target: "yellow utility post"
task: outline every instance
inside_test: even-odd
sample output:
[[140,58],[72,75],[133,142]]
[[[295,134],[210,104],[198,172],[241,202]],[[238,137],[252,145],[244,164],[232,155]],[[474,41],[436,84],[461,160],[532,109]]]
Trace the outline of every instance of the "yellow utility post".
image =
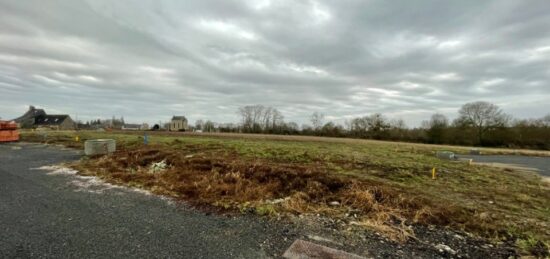
[[78,142],[79,142],[80,138],[79,140],[79,136],[75,136],[75,141]]
[[436,177],[436,169],[435,166],[432,170],[432,179],[434,179],[435,181]]

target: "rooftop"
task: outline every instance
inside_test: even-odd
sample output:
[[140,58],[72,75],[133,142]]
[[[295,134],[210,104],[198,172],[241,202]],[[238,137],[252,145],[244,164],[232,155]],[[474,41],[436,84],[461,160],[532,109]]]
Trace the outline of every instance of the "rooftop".
[[68,118],[70,116],[68,115],[42,115],[35,118],[35,125],[58,125],[64,122],[64,120]]
[[182,120],[187,121],[186,117],[184,116],[174,116],[173,115],[172,120]]

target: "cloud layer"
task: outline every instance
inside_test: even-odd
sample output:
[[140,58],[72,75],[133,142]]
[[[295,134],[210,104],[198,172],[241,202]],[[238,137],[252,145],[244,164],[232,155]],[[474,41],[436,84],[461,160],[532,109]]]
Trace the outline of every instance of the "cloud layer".
[[391,117],[402,118],[414,126],[434,112],[441,112],[452,117],[463,103],[479,100],[494,102],[517,117],[535,117],[550,112],[550,4],[546,1],[425,1],[257,1],[129,1],[76,1],[2,0],[0,4],[0,117],[13,118],[23,113],[30,103],[44,108],[51,113],[68,113],[83,120],[123,115],[127,121],[152,123],[167,120],[173,115],[187,115],[191,120],[208,119],[221,122],[236,121],[237,106],[260,104],[278,107],[288,120],[303,122],[315,111],[325,113],[329,119],[338,121],[379,111]]

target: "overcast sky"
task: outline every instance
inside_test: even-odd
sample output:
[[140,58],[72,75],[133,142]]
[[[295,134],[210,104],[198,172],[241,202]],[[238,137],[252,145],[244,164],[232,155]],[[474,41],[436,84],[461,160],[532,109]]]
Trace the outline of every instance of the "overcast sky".
[[192,124],[198,119],[208,119],[219,122],[238,121],[236,109],[241,105],[261,104],[278,108],[288,121],[307,122],[311,112],[322,112],[329,119],[342,123],[344,119],[380,112],[391,118],[402,118],[413,127],[436,111],[453,117],[463,103],[481,100],[493,102],[515,117],[541,117],[550,112],[550,4],[548,0],[518,1],[408,1],[294,1],[257,0],[241,1],[220,0],[152,1],[0,0],[0,117],[10,119],[23,114],[31,104],[44,109],[49,113],[65,113],[82,120],[123,116],[128,123],[167,121],[173,115],[186,115]]

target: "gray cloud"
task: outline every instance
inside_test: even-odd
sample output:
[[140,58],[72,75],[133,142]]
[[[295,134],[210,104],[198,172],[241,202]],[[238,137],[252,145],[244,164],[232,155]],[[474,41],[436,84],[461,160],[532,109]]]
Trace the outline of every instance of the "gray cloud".
[[53,112],[68,113],[83,120],[118,115],[135,122],[167,120],[173,114],[185,114],[192,120],[209,119],[222,122],[235,121],[237,106],[259,103],[278,107],[289,121],[306,122],[310,113],[318,111],[339,122],[351,117],[380,111],[392,117],[405,119],[409,125],[415,125],[436,111],[453,117],[462,103],[478,100],[492,101],[517,117],[537,117],[549,112],[550,88],[550,6],[546,1],[454,1],[326,1],[96,1],[26,1],[4,0],[0,2],[0,117],[11,118],[20,115],[30,103]]

